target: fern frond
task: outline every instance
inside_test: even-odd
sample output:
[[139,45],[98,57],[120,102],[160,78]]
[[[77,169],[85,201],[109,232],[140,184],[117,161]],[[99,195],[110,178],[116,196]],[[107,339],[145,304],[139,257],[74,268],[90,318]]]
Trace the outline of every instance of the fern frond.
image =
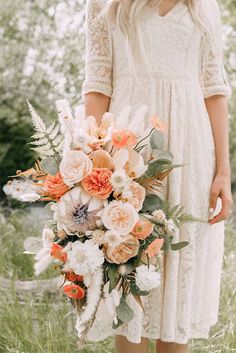
[[45,146],[40,146],[38,147],[32,148],[32,150],[33,150],[39,154],[42,158],[49,157],[53,157],[55,155],[55,151],[54,150],[45,148]]
[[204,222],[206,221],[202,219],[191,214],[185,212],[184,210],[184,206],[183,206],[180,204],[176,205],[171,207],[168,202],[163,202],[163,210],[165,213],[168,219],[172,219],[176,226],[178,227],[182,224],[189,223],[193,223],[198,222],[196,223]]
[[60,128],[59,124],[56,124],[51,131],[47,131],[47,133],[50,138],[50,139],[54,140],[58,134],[60,129]]
[[31,138],[36,140],[44,137],[45,135],[45,133],[37,132],[31,136]]
[[54,121],[51,125],[50,124],[48,128],[47,126],[47,134],[50,134],[54,129],[56,125],[56,121]]
[[42,118],[39,116],[37,112],[29,102],[27,99],[28,108],[31,115],[32,121],[34,128],[37,132],[43,133],[46,132],[46,125]]
[[48,139],[46,137],[42,137],[44,138],[41,138],[37,140],[30,142],[30,144],[37,146],[43,146],[47,144],[48,143]]
[[57,153],[61,153],[62,149],[63,151],[64,144],[64,140],[62,137],[62,140],[59,145],[55,147],[55,149]]
[[54,147],[57,147],[60,143],[62,140],[63,139],[61,135],[57,135],[53,140],[52,142]]

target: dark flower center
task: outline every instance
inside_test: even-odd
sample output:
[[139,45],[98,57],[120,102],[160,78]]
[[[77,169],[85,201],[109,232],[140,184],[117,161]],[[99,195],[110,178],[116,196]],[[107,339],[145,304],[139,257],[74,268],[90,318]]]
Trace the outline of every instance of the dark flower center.
[[87,221],[88,217],[88,204],[86,204],[82,206],[81,207],[76,209],[73,214],[74,217],[79,224],[83,224]]

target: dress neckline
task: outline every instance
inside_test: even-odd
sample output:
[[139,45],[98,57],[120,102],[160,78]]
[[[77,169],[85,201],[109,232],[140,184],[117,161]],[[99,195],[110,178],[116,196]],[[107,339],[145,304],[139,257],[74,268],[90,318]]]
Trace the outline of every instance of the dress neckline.
[[164,15],[160,15],[158,11],[156,12],[157,16],[161,19],[165,19],[175,14],[177,10],[179,7],[179,6],[182,2],[182,0],[178,0],[174,6]]

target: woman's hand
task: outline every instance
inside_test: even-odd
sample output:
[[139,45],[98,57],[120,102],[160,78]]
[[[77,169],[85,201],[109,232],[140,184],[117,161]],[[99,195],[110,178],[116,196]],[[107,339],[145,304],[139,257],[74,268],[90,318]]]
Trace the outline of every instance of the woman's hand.
[[[226,220],[229,215],[231,210],[232,200],[231,190],[230,175],[217,174],[216,175],[213,181],[211,189],[210,201],[209,218],[209,224],[214,224],[221,221]],[[212,218],[212,216],[216,207],[216,205],[218,197],[221,198],[222,202],[222,207],[220,211],[217,215]]]

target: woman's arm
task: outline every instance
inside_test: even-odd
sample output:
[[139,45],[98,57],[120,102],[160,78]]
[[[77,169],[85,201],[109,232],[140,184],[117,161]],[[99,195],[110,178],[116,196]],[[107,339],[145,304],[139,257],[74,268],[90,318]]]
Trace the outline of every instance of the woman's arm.
[[[206,107],[210,118],[215,145],[216,155],[216,174],[212,184],[210,200],[210,216],[209,223],[214,224],[221,221],[226,219],[229,214],[232,201],[231,192],[230,172],[229,151],[228,128],[228,111],[227,98],[222,95],[215,95],[205,99]],[[213,218],[211,217],[216,207],[216,203],[219,196],[222,200],[222,208],[218,215]]]
[[84,101],[86,116],[93,115],[96,119],[98,124],[100,125],[103,114],[108,111],[110,102],[110,97],[107,96],[101,93],[95,92],[91,92],[84,95]]

